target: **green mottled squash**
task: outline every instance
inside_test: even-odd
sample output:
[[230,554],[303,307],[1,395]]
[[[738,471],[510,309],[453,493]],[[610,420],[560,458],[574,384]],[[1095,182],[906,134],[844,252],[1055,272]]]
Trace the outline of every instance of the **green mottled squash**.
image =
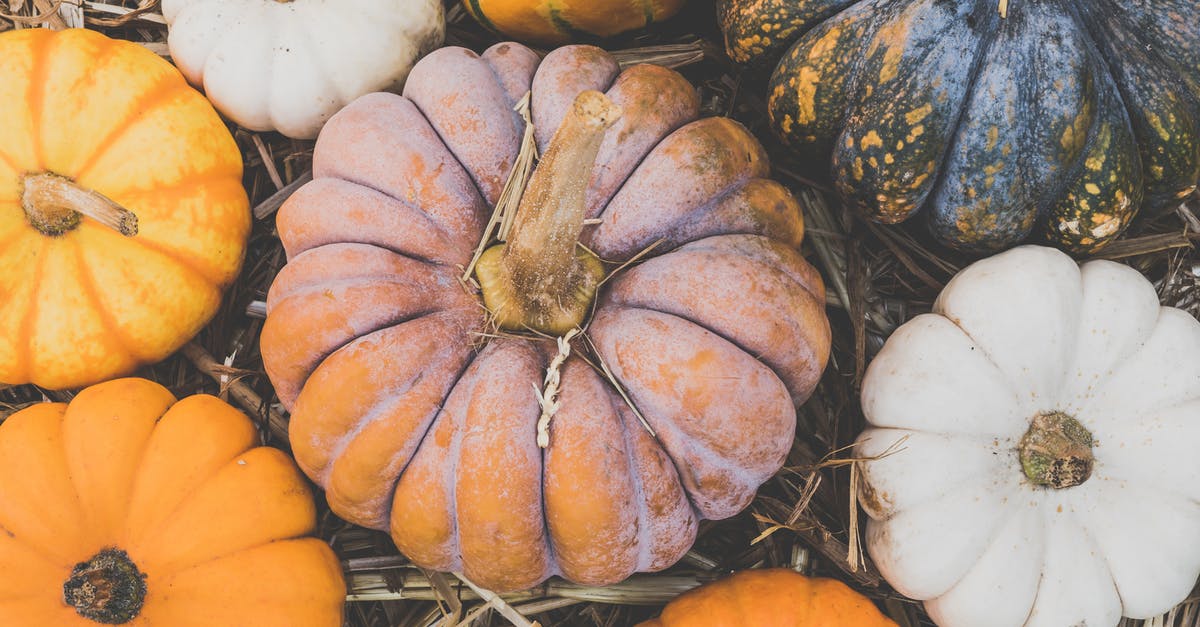
[[1200,0],[718,0],[729,55],[740,62],[769,59],[790,45],[770,80],[769,110],[775,132],[804,159],[828,174],[841,199],[876,221],[893,224],[920,215],[940,241],[963,250],[998,250],[1035,235],[1075,251],[1095,251],[1121,234],[1141,207],[1154,210],[1172,206],[1195,190],[1200,170]]

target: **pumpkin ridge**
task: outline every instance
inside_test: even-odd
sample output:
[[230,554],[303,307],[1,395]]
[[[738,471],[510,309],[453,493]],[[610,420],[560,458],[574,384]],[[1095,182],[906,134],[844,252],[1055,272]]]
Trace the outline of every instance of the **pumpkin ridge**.
[[0,146],[0,163],[8,167],[12,172],[17,173],[22,172],[22,168],[19,168],[16,164],[16,160],[5,152],[2,146]]
[[[832,151],[860,100],[861,79],[866,63],[866,48],[873,39],[884,21],[873,16],[863,17],[856,13],[861,6],[863,13],[883,6],[889,0],[876,0],[862,3],[852,0],[848,6],[832,11],[812,28],[790,38],[791,42],[781,47],[783,54],[772,72],[769,85],[775,88],[785,88],[786,95],[796,91],[793,81],[789,79],[788,73],[794,71],[794,66],[790,66],[792,52],[808,34],[817,31],[837,18],[845,16],[845,23],[853,22],[853,18],[871,21],[862,31],[854,59],[844,83],[845,95],[845,105],[830,125],[828,145],[821,159],[827,163],[831,160]],[[777,108],[769,105],[769,125],[787,146],[791,143],[793,135],[782,130],[780,120],[791,115],[785,112],[775,113]],[[724,0],[728,2],[735,2],[740,0]],[[769,103],[775,99],[769,96]]]
[[[303,284],[284,294],[277,295],[271,307],[272,310],[286,302],[294,296],[306,296],[329,289],[360,286],[365,287],[381,283],[403,285],[408,283],[404,278],[394,274],[372,273],[328,280],[314,283]],[[421,310],[408,318],[416,318],[440,311],[444,311],[447,308],[432,308]]]
[[[634,458],[632,435],[629,429],[646,429],[642,424],[628,425],[625,419],[625,415],[618,403],[628,405],[619,395],[614,396],[611,386],[602,371],[597,371],[600,377],[610,404],[621,426],[622,444],[624,448],[624,456],[628,465],[633,494],[637,509],[636,528],[637,552],[635,572],[639,572],[648,567],[652,559],[650,552],[650,543],[645,541],[643,537],[647,530],[645,522],[648,515],[648,511],[643,483]],[[591,369],[596,370],[589,362],[585,362]],[[657,446],[657,436],[652,436]]]
[[[749,471],[728,461],[724,456],[714,452],[712,448],[700,442],[681,427],[677,426],[671,418],[665,418],[657,425],[653,425],[656,433],[673,432],[678,439],[678,446],[690,450],[681,452],[690,452],[699,453],[706,457],[709,466],[722,470],[731,471],[731,474],[743,480],[754,477]],[[671,462],[689,505],[694,512],[700,512],[698,518],[702,519],[711,517],[703,513],[697,502],[701,488],[695,480],[695,474],[684,472],[689,467],[672,452],[673,447],[667,445],[657,434],[655,440],[660,449]],[[730,516],[735,515],[748,505],[749,501],[743,504]],[[754,488],[749,495],[751,501],[759,489]],[[633,398],[635,393],[625,386],[629,395]],[[755,485],[759,485],[761,481],[752,481]]]
[[[428,222],[441,234],[446,242],[453,243],[454,239],[446,229],[446,225],[435,219],[424,209],[405,199],[393,195],[387,191],[362,180],[361,177],[354,177],[339,173],[335,178],[370,190],[404,205],[424,215],[429,216]],[[456,163],[463,171],[471,182],[476,195],[481,200],[480,204],[486,207],[487,203],[480,191],[473,177],[458,160],[458,158],[443,142],[443,146]],[[432,260],[428,260],[416,255],[391,249],[377,244],[362,242],[354,242],[391,251],[406,257],[439,265],[445,265]],[[472,233],[474,245],[477,244],[482,234],[482,230],[476,233]],[[413,103],[413,107],[424,119],[424,115]],[[436,135],[437,131],[426,119],[426,122]],[[484,219],[480,224],[480,230],[487,223]],[[437,135],[440,142],[441,137]],[[469,259],[470,250],[467,255]]]
[[[306,231],[297,234],[295,224],[308,226],[322,217],[332,217],[333,212],[321,211],[310,195],[313,191],[331,189],[331,185],[342,189],[340,193],[351,196],[361,194],[365,197],[373,196],[371,203],[395,204],[395,212],[389,212],[393,217],[405,211],[412,212],[411,220],[418,223],[416,230],[428,227],[438,246],[432,247],[462,251],[466,246],[453,246],[445,230],[430,214],[385,194],[376,189],[339,178],[318,178],[313,186],[305,185],[281,209],[276,222],[285,243],[284,249],[289,262],[311,251],[341,244],[363,246],[393,253],[400,257],[443,267],[465,266],[469,259],[469,253],[460,254],[457,264],[452,258],[456,253],[448,254],[438,259],[429,255],[437,253],[428,245],[424,254],[402,248],[386,227],[374,228],[369,234],[361,236],[351,231],[337,230],[338,236],[323,232],[316,234]],[[342,225],[348,223],[360,225],[365,221],[375,224],[370,218],[351,220],[341,212]],[[340,212],[347,206],[343,204],[334,211]]]
[[[676,312],[642,303],[634,304],[623,302],[614,303],[617,307],[634,310],[642,310],[673,317],[698,327],[727,342],[768,369],[785,389],[789,388],[775,368],[762,360],[759,354],[750,350],[738,341],[714,329],[700,321],[686,317],[680,312]],[[623,388],[632,395],[627,386],[622,382]],[[607,302],[604,306],[610,306]]]
[[[447,520],[451,528],[449,546],[451,570],[462,571],[463,565],[457,495],[457,475],[462,452],[462,442],[466,434],[463,420],[456,424],[451,437],[451,442],[440,480],[447,486],[446,491]],[[455,392],[465,376],[471,371],[481,349],[466,362],[448,390],[426,431],[422,436],[412,457],[397,476],[396,481],[391,484],[389,491],[387,532],[394,537],[391,524],[392,512],[395,508],[395,496],[400,483],[412,462],[423,448],[426,439],[435,437],[434,431],[442,419],[455,420],[445,412],[448,399]]]
[[[215,169],[204,173],[188,176],[176,182],[151,188],[118,189],[110,190],[113,197],[119,196],[123,199],[136,199],[163,194],[172,194],[215,183],[227,182],[232,176],[239,176],[238,172]],[[136,203],[128,203],[132,205]]]
[[192,90],[189,86],[175,75],[167,74],[160,82],[141,94],[131,104],[130,110],[124,119],[110,127],[101,141],[97,142],[95,151],[81,162],[71,177],[76,180],[86,178],[88,172],[106,153],[109,148],[122,136],[157,108],[171,102],[169,97],[178,91]]
[[[304,250],[296,254],[289,260],[289,264],[299,260],[304,263],[308,258],[325,254],[326,249],[331,249],[335,252],[359,248],[391,255],[402,262],[410,262],[427,266],[429,272],[447,272],[456,279],[459,273],[455,266],[394,250],[374,243],[355,241],[335,241]],[[286,287],[288,291],[282,286],[268,293],[268,306],[293,294],[301,293],[311,287],[321,285],[339,285],[367,279],[393,282],[400,278],[399,273],[381,272],[372,272],[314,281],[307,281],[302,278],[291,279],[290,274],[298,272],[290,270],[289,275],[290,282]],[[463,293],[474,300],[478,300],[478,295],[464,289]]]
[[[308,370],[299,386],[301,391],[309,379],[324,363],[331,356],[347,346],[361,339],[366,338],[410,322],[417,321],[428,316],[446,312],[451,310],[435,310],[426,311],[414,316],[390,319],[383,325],[368,332],[360,334],[351,334],[347,340],[321,355],[313,361],[312,368]],[[340,441],[336,447],[337,453],[331,455],[331,459],[335,459],[348,444],[349,440]],[[321,476],[322,483],[328,480],[327,473]],[[357,427],[352,435],[358,435]]]
[[[240,452],[216,466],[213,470],[183,492],[181,498],[172,508],[159,518],[159,525],[170,520],[191,501],[192,497],[211,481],[218,473],[230,463],[235,462],[236,459],[256,447],[251,447]],[[176,570],[160,570],[153,564],[155,577],[160,580],[173,574],[209,560],[204,561]],[[118,545],[127,545],[128,549],[135,552],[142,548],[134,541],[124,537]],[[145,461],[144,457],[139,463],[135,474],[144,472]]]
[[[940,432],[904,427],[881,427],[880,430],[885,430],[906,434],[910,433],[934,436],[954,440],[960,440],[979,445],[995,440],[994,436],[981,436],[969,434]],[[891,512],[875,520],[883,523],[906,511],[924,506],[944,498],[944,494],[931,494],[926,498],[905,503],[903,509],[897,509],[893,506]],[[968,474],[955,475],[955,482],[944,485],[948,491],[967,485],[973,481],[989,477],[989,471],[985,469],[972,472]],[[878,500],[878,494],[869,490],[869,484],[864,483],[868,488],[861,491],[858,497],[861,502],[869,502]],[[885,512],[888,508],[874,505],[869,508],[864,507],[864,511],[869,511],[873,514]],[[1013,449],[1015,461],[1015,444]]]
[[1002,376],[1008,389],[1012,389],[1011,382],[1006,372],[994,358],[990,351],[982,344],[978,341],[960,324],[960,320],[955,316],[941,310],[936,301],[932,313],[942,316],[954,326],[970,342],[995,370],[995,372]]
[[[334,446],[330,447],[329,462],[318,478],[322,486],[327,485],[334,467],[344,451],[362,432],[369,425],[407,401],[405,397],[412,387],[424,377],[426,370],[415,373],[402,390],[392,392],[383,400],[361,416],[352,428],[340,438]],[[467,359],[446,390],[436,411],[428,418],[428,424],[420,436],[413,439],[417,441],[417,446],[397,475],[389,490],[387,499],[388,505],[384,518],[390,518],[392,498],[396,489],[396,485],[430,431],[448,397],[453,391],[467,370],[474,361],[473,357]],[[343,347],[381,332],[400,326],[403,322],[367,334],[361,335],[346,343]],[[321,360],[313,372],[321,366],[327,358],[337,351],[335,350]],[[435,311],[428,315],[437,315],[446,311]],[[442,352],[453,352],[451,348]],[[413,318],[407,322],[420,318]]]
[[[498,69],[491,59],[481,54],[477,57],[488,69],[497,85],[501,87],[501,91],[506,97],[505,102],[512,110],[512,117],[515,124],[514,128],[517,132],[517,137],[521,138],[525,132],[524,125],[524,121],[517,109],[519,102],[513,101],[507,98],[507,91],[505,88],[505,82],[499,73]],[[530,75],[530,88],[525,91],[530,94],[532,85],[532,75]],[[511,166],[510,171],[504,175],[505,180],[511,177]],[[532,119],[532,107],[530,103],[530,119]],[[514,155],[514,166],[517,159],[517,155]]]
[[[310,537],[315,527],[315,520],[306,531],[301,531],[296,535],[269,539],[264,542],[235,548],[224,553],[212,555],[196,561],[186,561],[182,564],[176,564],[172,567],[164,566],[152,560],[146,562],[146,569],[152,577],[150,585],[153,592],[157,583],[193,568],[249,550],[278,542],[304,539]],[[237,464],[240,458],[255,450],[273,447],[254,446],[226,461],[188,491],[188,498],[180,501],[170,514],[161,518],[158,526],[164,526],[171,522],[202,488],[207,487],[211,481],[232,465]],[[143,546],[128,546],[131,552],[144,550]],[[280,455],[287,455],[278,449],[271,449],[278,451]]]
[[[636,572],[641,572],[650,567],[654,560],[651,543],[644,536],[651,531],[647,524],[649,509],[641,474],[638,470],[634,454],[633,429],[647,429],[639,422],[632,424],[627,419],[627,414],[620,405],[628,405],[624,399],[614,394],[610,384],[606,379],[603,384],[621,424],[626,459],[630,470],[630,475],[638,511],[637,524],[637,534],[638,550]],[[672,458],[671,462],[675,483],[680,485],[680,489],[686,496],[686,488],[683,487]],[[688,506],[697,519],[701,518],[690,498],[687,498]],[[659,450],[664,450],[656,435],[647,432]],[[600,372],[601,378],[605,375]]]
[[[43,548],[34,544],[27,542],[25,538],[17,535],[10,530],[0,520],[0,533],[7,535],[9,539],[18,544],[47,563],[59,567],[65,566],[63,562],[55,557],[44,552]],[[6,594],[0,594],[0,603],[21,598],[28,598],[42,595],[37,593],[33,593],[20,597],[9,596]]]
[[[631,239],[638,236],[636,229],[631,233],[627,227],[611,226],[608,212],[615,200],[622,197],[628,183],[639,171],[642,165],[664,144],[675,135],[694,125],[719,125],[717,130],[703,134],[717,136],[723,135],[730,141],[736,141],[725,131],[729,131],[734,135],[742,135],[741,140],[750,139],[753,143],[749,148],[755,153],[751,158],[757,157],[758,167],[745,169],[716,191],[712,197],[699,203],[676,218],[674,226],[668,233],[674,234],[692,221],[694,217],[714,208],[724,199],[746,187],[751,181],[769,174],[771,166],[768,156],[745,126],[729,118],[710,116],[688,121],[664,135],[642,157],[622,182],[595,217],[602,222],[586,225],[580,241],[592,248],[597,236],[594,230],[589,233],[588,229],[609,227],[622,235],[622,239]],[[647,258],[656,257],[671,252],[665,246],[652,252]],[[614,263],[618,261],[601,257],[606,263]],[[654,241],[646,241],[640,248],[651,245]],[[666,240],[669,236],[658,238]],[[731,124],[728,128],[719,128]],[[695,164],[695,159],[688,166]],[[604,237],[611,238],[611,234]],[[636,256],[636,252],[629,258]]]
[[17,240],[22,237],[28,236],[28,232],[21,226],[17,226],[12,233],[6,234],[8,235],[0,239],[0,250],[6,249]]
[[[494,208],[493,203],[489,202],[475,171],[467,166],[438,128],[429,118],[416,101],[402,96],[412,104],[414,109],[419,113],[426,124],[433,133],[449,155],[467,176],[471,183],[477,195],[481,200],[481,204],[490,211]],[[504,174],[504,179],[508,179],[517,161],[517,154],[513,153],[509,167],[509,171]],[[495,70],[484,60],[484,65],[492,76],[496,77]],[[517,136],[520,137],[524,130],[522,120],[522,128],[517,129]],[[504,94],[503,84],[497,81],[497,85]],[[413,206],[413,208],[423,212],[423,208]],[[545,155],[539,155],[539,160],[535,163],[540,163],[540,157]],[[482,57],[475,57],[482,62]],[[440,231],[443,225],[438,224]],[[488,221],[484,220],[483,225]]]
[[[690,505],[694,511],[701,512],[692,495],[693,482],[688,479],[694,475],[684,472],[688,465],[681,462],[659,435],[667,431],[675,433],[679,446],[707,454],[706,460],[713,466],[731,471],[733,475],[743,479],[750,478],[754,476],[749,470],[729,462],[724,455],[717,453],[709,446],[701,442],[683,428],[676,424],[673,417],[667,416],[653,424],[647,412],[643,412],[643,416],[655,431],[654,440],[672,464]],[[668,312],[662,312],[646,307],[622,305],[622,309],[648,311],[675,318],[704,330],[729,343],[761,364],[757,358],[723,336],[708,329],[701,324]],[[614,371],[613,376],[630,397],[634,405],[640,408],[644,405],[639,402],[637,388],[621,380],[619,375]],[[770,366],[762,364],[771,373],[782,388],[786,390],[786,386]],[[645,428],[640,423],[634,428]],[[615,360],[607,359],[610,364]]]
[[25,315],[17,327],[17,337],[26,338],[24,342],[16,342],[16,361],[20,367],[14,370],[27,374],[30,370],[33,360],[33,339],[31,331],[34,323],[37,318],[36,312],[41,301],[38,295],[45,286],[42,281],[45,272],[47,243],[43,239],[38,247],[39,251],[31,277],[32,283],[37,286],[30,295]]
[[174,263],[196,277],[200,278],[202,282],[219,292],[236,278],[236,272],[225,280],[215,279],[206,272],[197,267],[192,260],[186,258],[179,251],[173,250],[161,244],[145,238],[132,238],[128,241],[135,242],[143,248],[159,255]]
[[118,349],[131,356],[134,361],[142,363],[148,360],[137,350],[138,345],[134,338],[126,337],[123,333],[117,320],[101,300],[97,289],[96,280],[84,258],[82,250],[77,241],[71,241],[71,247],[74,253],[79,278],[78,283],[80,290],[91,304],[95,313],[111,336]]
[[[1097,22],[1090,12],[1084,14],[1076,4],[1070,4],[1070,10],[1073,18],[1094,48],[1101,65],[1115,88],[1118,104],[1132,132],[1139,158],[1145,148],[1165,149],[1162,143],[1142,140],[1145,134],[1134,122],[1131,112],[1139,109],[1136,100],[1129,96],[1130,91],[1157,92],[1163,85],[1149,82],[1150,77],[1143,74],[1135,79],[1127,76],[1123,77],[1114,69],[1124,66],[1118,60],[1123,48],[1135,43],[1139,55],[1145,55],[1150,60],[1167,68],[1161,78],[1175,88],[1182,103],[1186,107],[1185,114],[1200,111],[1200,101],[1187,83],[1186,78],[1167,60],[1135,29],[1130,29],[1130,42],[1125,42],[1109,36],[1105,31],[1110,28]],[[1161,206],[1163,192],[1169,191],[1175,193],[1179,191],[1178,184],[1184,182],[1191,186],[1186,195],[1195,190],[1200,158],[1193,158],[1190,165],[1194,170],[1181,181],[1178,176],[1152,179],[1148,170],[1150,166],[1146,159],[1141,158],[1143,173],[1143,204],[1152,208]],[[1183,137],[1176,134],[1171,143],[1182,143],[1184,150],[1188,148]],[[1176,166],[1169,154],[1163,154],[1169,166]],[[1177,203],[1181,200],[1174,196],[1172,200]],[[1194,152],[1196,148],[1194,144],[1189,152]],[[1150,192],[1158,199],[1153,201]]]
[[[1090,26],[1079,12],[1077,6],[1072,2],[1065,4],[1065,12],[1070,18],[1081,35],[1081,40],[1086,42],[1088,56],[1094,65],[1103,71],[1093,76],[1096,95],[1096,110],[1085,141],[1077,158],[1064,168],[1071,175],[1062,177],[1042,202],[1043,206],[1039,206],[1039,211],[1048,212],[1061,198],[1067,191],[1069,187],[1079,179],[1091,148],[1095,145],[1100,118],[1100,108],[1104,103],[1105,98],[1099,94],[1106,90],[1116,101],[1115,103],[1132,136],[1133,131],[1123,93],[1112,69],[1109,57],[1098,43]],[[1105,90],[1100,83],[1105,83],[1109,89]],[[1138,159],[1140,164],[1140,153]]]
[[[726,199],[745,188],[751,181],[757,178],[764,178],[751,175],[742,180],[738,180],[725,189],[721,190],[712,198],[691,209],[677,220],[667,239],[677,234],[691,224],[695,223],[697,219],[710,212]],[[719,235],[733,235],[737,234],[754,235],[760,235],[752,232],[742,233],[731,231],[724,231]],[[655,256],[663,256],[678,249],[678,248],[662,252]],[[690,243],[699,242],[708,237],[688,242]]]
[[[304,42],[296,47],[306,47],[311,51],[309,57],[319,70],[319,75],[323,76],[340,101],[348,104],[354,100],[353,95],[348,95],[343,89],[341,83],[336,79],[345,72],[339,72],[339,68],[329,68],[326,56],[319,53],[323,49],[315,44],[314,30],[328,26],[324,24],[313,24],[315,12],[303,15],[296,11],[285,12],[282,19],[291,21],[293,31],[300,34]],[[268,72],[264,82],[270,83],[264,102],[272,102],[274,98],[274,79],[277,72],[275,61],[273,58],[271,63],[267,64]],[[287,30],[277,23],[273,33],[274,39],[271,46],[272,51],[281,48],[279,42]],[[373,17],[361,14],[361,7],[355,7],[355,15],[363,22],[368,22],[366,32],[377,27],[378,22],[373,22]],[[268,107],[271,127],[278,128],[282,125],[275,119],[274,110]],[[384,90],[383,86],[371,91]]]
[[49,31],[36,30],[40,33],[45,33],[37,37],[31,51],[32,61],[29,75],[30,81],[26,98],[29,103],[27,109],[30,116],[30,143],[33,154],[33,160],[40,167],[45,162],[42,132],[42,123],[45,112],[45,93],[49,82],[46,78],[48,62],[55,41],[60,39],[50,36]]
[[[1090,548],[1096,553],[1101,555],[1106,571],[1105,579],[1111,583],[1122,608],[1125,606],[1125,601],[1121,596],[1121,592],[1116,584],[1116,579],[1113,574],[1113,566],[1110,561],[1109,552],[1103,550],[1094,533],[1073,511],[1063,512],[1070,517],[1074,523],[1074,527],[1086,541]],[[1039,593],[1041,588],[1039,579]],[[1035,606],[1037,596],[1035,594]]]
[[[704,118],[697,117],[686,121],[668,130],[656,139],[653,144],[648,146],[628,171],[612,189],[608,195],[598,207],[588,207],[589,213],[588,218],[602,219],[610,204],[629,180],[637,171],[649,155],[674,132],[685,126]],[[612,93],[617,86],[620,79],[628,70],[621,70],[616,74],[603,93],[615,102],[617,102]],[[585,225],[585,235],[581,236],[581,240],[587,237],[586,233],[589,225]],[[597,166],[607,166],[608,162],[602,163],[598,161]],[[648,64],[641,64],[656,68],[661,67]],[[639,66],[631,66],[630,71]],[[619,119],[617,125],[622,124]],[[584,194],[591,191],[590,188]]]
[[[998,37],[999,19],[998,14],[989,14],[987,30],[983,33],[976,47],[962,92],[964,94],[952,122],[947,126],[946,139],[941,151],[934,161],[936,169],[931,183],[919,201],[914,204],[914,208],[909,215],[929,215],[929,205],[943,187],[948,174],[947,161],[960,142],[961,132],[969,107],[970,96],[974,91],[984,65],[984,60]],[[932,46],[922,58],[934,52]]]
[[[215,561],[226,559],[244,552],[275,544],[308,540],[313,539],[311,535],[300,534],[295,536],[283,537],[248,546],[223,554],[200,560],[175,569],[170,569],[154,573],[154,583],[165,589],[169,587],[170,580],[179,575],[184,574],[193,569],[206,566]],[[295,602],[288,600],[279,600],[275,604],[285,604]],[[271,605],[271,602],[259,601],[265,605]]]

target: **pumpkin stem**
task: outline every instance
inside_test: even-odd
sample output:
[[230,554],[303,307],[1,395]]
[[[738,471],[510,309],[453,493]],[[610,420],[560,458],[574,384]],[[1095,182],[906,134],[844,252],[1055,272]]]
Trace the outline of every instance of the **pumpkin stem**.
[[586,191],[605,132],[621,115],[620,109],[605,95],[596,91],[585,91],[578,96],[533,174],[519,205],[508,243],[492,246],[480,256],[476,269],[485,304],[501,328],[511,330],[527,329],[559,336],[583,324],[605,270],[601,261],[577,244],[584,224]]
[[1060,411],[1035,415],[1028,432],[1021,438],[1018,448],[1022,468],[1027,478],[1036,485],[1061,489],[1080,485],[1090,477],[1094,463],[1092,448],[1094,443],[1092,434],[1074,418]]
[[83,187],[66,177],[48,172],[26,174],[21,181],[21,201],[28,220],[35,229],[48,236],[59,236],[76,228],[81,221],[81,216],[86,216],[126,236],[136,235],[138,231],[138,220],[136,215],[100,193]]
[[63,584],[63,597],[66,604],[75,608],[76,612],[83,617],[102,624],[124,624],[134,619],[141,611],[147,591],[144,574],[140,572],[127,553],[113,546],[102,550],[89,560],[75,565],[68,580]]

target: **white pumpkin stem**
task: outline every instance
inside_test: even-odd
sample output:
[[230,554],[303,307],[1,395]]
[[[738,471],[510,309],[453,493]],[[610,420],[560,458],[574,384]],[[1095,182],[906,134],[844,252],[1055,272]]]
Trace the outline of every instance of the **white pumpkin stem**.
[[621,116],[621,110],[605,95],[596,91],[585,91],[578,96],[533,174],[520,202],[510,236],[505,244],[489,248],[479,259],[476,270],[485,303],[501,328],[513,330],[529,329],[558,336],[582,324],[604,272],[602,263],[578,246],[585,220],[587,188],[605,132]]
[[103,194],[83,187],[66,177],[47,172],[28,174],[21,178],[21,203],[32,226],[46,235],[55,236],[61,235],[77,227],[84,215],[126,236],[135,236],[138,231],[138,219],[136,215]]
[[1018,449],[1023,472],[1034,485],[1063,489],[1079,485],[1090,479],[1094,463],[1092,448],[1094,443],[1092,434],[1074,418],[1061,412],[1052,412],[1035,415],[1029,429],[1019,442]]
[[1000,0],[998,9],[1000,17],[1003,19],[1007,18],[1009,0]]

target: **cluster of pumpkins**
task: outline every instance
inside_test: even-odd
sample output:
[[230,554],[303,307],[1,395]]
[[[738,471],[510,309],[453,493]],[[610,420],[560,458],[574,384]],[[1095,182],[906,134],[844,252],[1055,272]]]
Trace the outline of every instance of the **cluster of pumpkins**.
[[[700,521],[737,515],[788,457],[800,407],[819,383],[831,350],[823,280],[798,251],[805,232],[800,205],[771,172],[759,140],[732,119],[701,116],[697,91],[677,72],[648,64],[624,68],[600,47],[570,44],[543,54],[511,41],[477,53],[443,43],[441,0],[268,1],[162,0],[174,66],[137,45],[85,30],[20,29],[0,35],[0,382],[82,390],[69,404],[40,403],[7,417],[0,432],[0,624],[340,625],[345,591],[337,556],[313,534],[317,515],[302,469],[345,521],[390,532],[399,550],[423,568],[456,572],[496,592],[529,588],[554,575],[597,586],[673,565],[692,546]],[[1106,261],[1079,264],[1055,247],[1013,246],[1031,237],[1083,254],[1117,239],[1137,213],[1179,203],[1200,181],[1200,1],[718,0],[717,11],[731,59],[749,64],[778,59],[767,100],[773,129],[849,206],[882,223],[920,217],[945,246],[994,254],[967,267],[944,288],[932,311],[898,328],[869,367],[861,396],[868,428],[858,439],[867,548],[888,581],[944,627],[1105,625],[1164,612],[1188,595],[1200,569],[1200,321],[1159,303],[1152,285],[1132,268]],[[217,110],[246,128],[316,139],[312,180],[286,201],[275,222],[289,261],[271,286],[260,352],[281,404],[290,411],[291,454],[260,446],[248,418],[209,395],[177,400],[159,384],[120,376],[172,354],[211,319],[240,268],[251,223],[239,150]],[[684,596],[651,625],[891,625],[869,601],[836,582],[754,570]],[[545,46],[644,27],[680,11],[683,1],[583,2],[464,0],[464,7],[486,27]],[[758,617],[768,597],[783,597],[792,609]]]

